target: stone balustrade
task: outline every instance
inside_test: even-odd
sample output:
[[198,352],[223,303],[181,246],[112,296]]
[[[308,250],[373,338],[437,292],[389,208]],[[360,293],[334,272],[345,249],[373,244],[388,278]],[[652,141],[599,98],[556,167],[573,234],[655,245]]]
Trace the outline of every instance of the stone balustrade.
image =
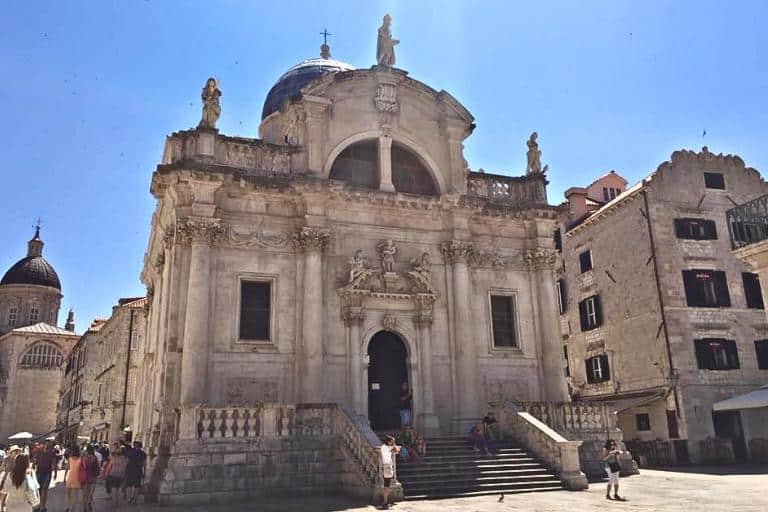
[[514,401],[515,406],[520,410],[527,412],[547,425],[559,432],[579,431],[577,432],[595,431],[605,433],[614,431],[618,428],[615,415],[611,413],[607,405],[581,402],[556,402]]
[[[181,408],[178,417],[177,437],[173,444],[169,461],[160,484],[159,500],[161,504],[215,503],[267,495],[295,495],[334,492],[342,492],[372,500],[383,482],[378,448],[380,441],[364,419],[337,404],[291,404],[264,403],[247,406],[234,405],[223,407],[191,406]],[[393,489],[395,497],[403,492],[397,484]]]
[[546,179],[543,175],[520,177],[513,177],[493,174],[474,172],[469,172],[467,178],[467,195],[476,196],[507,203],[525,204],[538,203],[546,203]]
[[[561,480],[566,488],[570,490],[582,490],[588,487],[587,476],[581,471],[580,464],[579,451],[582,441],[569,441],[530,413],[520,410],[510,403],[494,407],[501,428],[505,435],[510,435],[543,462],[550,469],[554,471]],[[537,412],[546,413],[545,409]]]

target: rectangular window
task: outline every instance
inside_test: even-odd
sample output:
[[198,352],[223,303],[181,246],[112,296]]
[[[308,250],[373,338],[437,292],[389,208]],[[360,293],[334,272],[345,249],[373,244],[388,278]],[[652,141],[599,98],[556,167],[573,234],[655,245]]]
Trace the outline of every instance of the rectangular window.
[[11,326],[15,326],[16,324],[17,317],[18,311],[16,307],[12,307],[9,309],[8,318],[8,325]]
[[688,218],[681,218],[679,219],[674,219],[675,229],[677,238],[683,239],[702,240],[713,240],[717,239],[716,223],[712,220]]
[[698,369],[715,370],[731,370],[740,368],[736,342],[732,340],[718,339],[709,338],[707,339],[694,340]]
[[747,306],[749,308],[760,309],[764,309],[764,304],[758,275],[753,273],[744,272],[742,274],[742,278]]
[[30,307],[29,320],[31,322],[36,322],[38,319],[39,309],[38,311],[38,306],[34,305]]
[[757,340],[754,342],[756,355],[759,370],[768,370],[768,340]]
[[682,272],[687,303],[688,307],[730,307],[731,303],[727,283],[725,272],[708,270],[687,270]]
[[705,187],[709,189],[716,189],[725,190],[725,186],[724,177],[722,173],[705,172],[704,175]]
[[562,234],[560,228],[556,228],[553,235],[555,249],[560,253],[562,252]]
[[651,429],[650,417],[648,413],[641,413],[635,415],[636,425],[636,431],[650,431]]
[[609,191],[607,187],[603,187],[602,189],[604,202],[608,202],[609,200]]
[[242,340],[249,340],[270,341],[271,290],[271,282],[241,281],[241,296],[239,338]]
[[569,362],[568,349],[567,345],[563,345],[563,354],[565,361],[565,367],[564,371],[566,377],[570,377],[570,369]]
[[590,250],[582,252],[579,256],[580,268],[581,274],[593,269],[593,264]]
[[494,347],[517,347],[516,332],[515,303],[514,296],[508,295],[491,295],[491,305],[493,340]]
[[581,330],[586,331],[594,329],[602,324],[602,317],[601,306],[598,295],[594,295],[583,300],[579,304],[579,309],[581,325]]
[[587,377],[587,381],[589,384],[603,382],[610,380],[610,373],[607,355],[600,355],[588,359],[585,361]]
[[556,283],[556,289],[559,312],[562,315],[566,313],[567,307],[567,298],[566,293],[565,282],[563,279],[559,279]]

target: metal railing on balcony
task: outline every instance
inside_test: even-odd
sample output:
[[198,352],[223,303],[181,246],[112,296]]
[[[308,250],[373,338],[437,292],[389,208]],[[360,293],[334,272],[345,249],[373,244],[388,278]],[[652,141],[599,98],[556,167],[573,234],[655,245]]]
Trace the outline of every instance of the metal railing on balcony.
[[726,215],[732,248],[736,249],[768,239],[768,195],[765,195],[748,202],[730,209],[726,213]]

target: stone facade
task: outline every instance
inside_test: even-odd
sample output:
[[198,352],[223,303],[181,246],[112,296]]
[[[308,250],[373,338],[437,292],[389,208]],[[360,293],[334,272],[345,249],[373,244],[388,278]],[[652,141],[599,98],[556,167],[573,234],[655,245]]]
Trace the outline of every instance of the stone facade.
[[[677,441],[670,447],[670,459],[703,461],[702,443],[716,435],[711,405],[715,402],[750,390],[765,381],[764,372],[758,369],[754,341],[766,338],[767,326],[763,310],[748,306],[741,274],[750,270],[731,253],[725,211],[733,205],[765,193],[767,187],[756,170],[746,167],[739,157],[712,154],[705,148],[700,152],[678,151],[653,174],[606,205],[592,210],[585,220],[574,215],[565,218],[562,259],[558,267],[565,287],[565,311],[560,320],[568,353],[572,394],[583,400],[609,400],[619,413],[619,424],[628,442]],[[730,303],[707,307],[689,307],[682,272],[696,269],[724,271]],[[740,367],[727,370],[700,369],[693,340],[734,339]],[[676,219],[714,221],[715,232],[685,240],[676,229]],[[741,421],[746,446],[752,438],[766,438],[763,414],[741,414]],[[595,294],[599,299],[602,320],[595,328],[582,330],[584,301]],[[609,377],[588,383],[588,358],[607,358]],[[704,172],[723,176],[725,189],[705,186]],[[582,271],[583,252],[590,251],[588,270]]]

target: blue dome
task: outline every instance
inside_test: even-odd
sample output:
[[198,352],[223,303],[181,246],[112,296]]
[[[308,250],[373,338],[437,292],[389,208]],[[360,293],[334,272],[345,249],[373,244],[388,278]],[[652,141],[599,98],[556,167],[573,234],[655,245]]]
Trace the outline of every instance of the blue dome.
[[278,111],[284,102],[298,95],[302,89],[313,80],[327,73],[334,73],[342,71],[348,71],[356,69],[349,64],[334,59],[321,57],[306,60],[292,67],[277,80],[268,93],[262,111],[262,120],[274,112]]

